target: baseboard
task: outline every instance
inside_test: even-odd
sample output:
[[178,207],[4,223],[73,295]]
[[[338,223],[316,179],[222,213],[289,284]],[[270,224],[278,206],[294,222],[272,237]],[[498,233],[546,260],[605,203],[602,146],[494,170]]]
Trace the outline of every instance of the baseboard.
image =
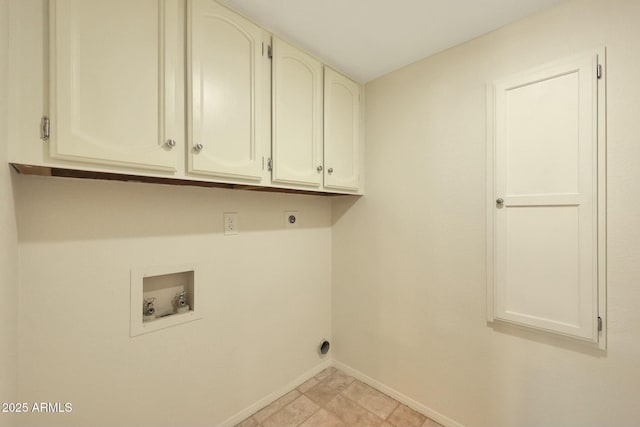
[[227,419],[218,425],[220,427],[232,427],[236,425],[253,414],[294,389],[333,364],[331,359],[327,359],[301,375],[289,383],[283,386],[246,408]]
[[338,369],[380,391],[392,397],[398,401],[415,410],[430,418],[446,427],[464,427],[463,425],[440,413],[424,405],[372,378],[361,372],[354,369],[349,366],[335,360],[333,360],[333,366]]

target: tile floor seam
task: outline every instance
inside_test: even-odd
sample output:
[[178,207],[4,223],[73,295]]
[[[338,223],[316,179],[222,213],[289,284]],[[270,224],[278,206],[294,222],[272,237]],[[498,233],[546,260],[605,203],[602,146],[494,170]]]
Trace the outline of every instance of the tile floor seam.
[[[342,392],[339,392],[340,395],[356,405],[356,406],[370,414],[382,420],[383,421],[387,421],[387,418],[394,412],[397,407],[397,406],[393,409],[391,413],[385,418],[380,417],[376,414],[372,412],[368,409],[361,405],[356,401],[352,399],[346,395]],[[356,379],[356,381],[360,381],[358,380]]]
[[342,395],[353,402],[358,406],[362,408],[366,411],[385,421],[389,420],[388,419],[393,413],[401,404],[399,401],[374,387],[367,383],[356,379],[355,380],[369,388],[395,402],[395,404],[388,414],[384,417],[380,416],[353,399],[348,396],[348,395],[344,393],[346,389],[341,392]]
[[314,415],[318,412],[324,408],[318,405],[319,407],[319,408],[302,421],[299,423],[298,423],[296,427],[298,427],[305,423],[308,420]]
[[[401,403],[385,393],[380,391],[368,384],[353,377],[351,378],[355,379],[350,384],[357,381],[368,386],[372,388],[376,391],[393,400],[397,403],[395,405],[393,408],[385,418],[379,416],[363,406],[353,399],[344,393],[346,389],[339,391],[336,395],[340,395],[351,402],[358,407],[367,413],[374,416],[384,422],[386,421],[390,424],[395,425],[389,421],[390,417],[401,404]],[[347,421],[342,417],[336,414],[337,417],[346,423]],[[330,375],[318,383],[319,384],[329,379]],[[322,408],[326,409],[323,405]]]
[[[379,419],[384,422],[389,420],[388,419],[393,413],[400,405],[398,401],[386,418],[383,418],[379,416],[363,406],[355,400],[350,397],[344,393],[346,389],[337,393],[349,401],[362,410],[371,415]],[[370,385],[363,382],[353,377],[354,381],[358,381],[363,384],[367,385],[371,387]],[[374,388],[377,391],[392,399],[394,399],[385,394]],[[337,416],[346,423],[347,421],[342,418],[343,417]]]
[[[386,421],[386,419],[383,419],[379,417],[378,416],[367,409],[360,405],[355,401],[347,396],[346,396],[341,392],[340,392],[335,396],[340,395],[354,404],[354,405],[358,407],[367,413],[381,419],[382,421]],[[330,410],[330,412],[334,413],[337,417],[345,423],[348,423],[345,419],[334,412]],[[327,409],[323,407],[326,411]]]
[[[307,427],[317,426],[324,422],[330,422],[333,426],[341,425],[349,427],[363,423],[373,424],[367,427],[397,426],[400,422],[403,427],[422,427],[426,425],[443,427],[425,414],[406,405],[374,387],[333,367],[329,367],[309,379],[240,422],[236,427],[248,426],[263,427],[270,424],[275,425],[280,424],[298,427],[308,423]],[[276,411],[260,421],[255,415],[270,408],[279,407]],[[318,401],[314,400],[307,394],[322,384],[313,394]],[[376,409],[377,413],[365,407],[364,403]],[[317,382],[311,387],[307,387],[313,378]],[[312,410],[307,416],[301,418],[308,410]],[[305,385],[305,392],[298,388]],[[419,417],[412,418],[412,412]],[[288,402],[282,405],[283,398]],[[383,414],[388,411],[384,417],[377,414]],[[410,421],[405,426],[404,421]],[[292,394],[295,398],[289,399]],[[351,420],[350,424],[347,419]]]
[[401,403],[399,402],[398,402],[397,403],[391,411],[383,421],[389,421],[389,419],[396,410],[400,407]]

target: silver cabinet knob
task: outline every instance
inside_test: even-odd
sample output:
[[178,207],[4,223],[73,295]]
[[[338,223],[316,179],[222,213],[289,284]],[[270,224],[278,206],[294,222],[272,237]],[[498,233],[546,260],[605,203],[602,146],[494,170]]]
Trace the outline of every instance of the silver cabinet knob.
[[329,168],[328,171],[329,174],[332,174],[333,172],[333,168]]
[[176,145],[176,141],[172,139],[168,139],[165,143],[168,148],[172,148]]
[[194,147],[195,150],[199,152],[203,150],[204,147],[203,144],[197,143]]
[[498,198],[496,201],[497,204],[499,205],[503,205],[504,203],[504,202],[503,198]]
[[317,168],[317,172],[319,173],[322,172],[323,168],[322,164],[321,166],[320,164]]

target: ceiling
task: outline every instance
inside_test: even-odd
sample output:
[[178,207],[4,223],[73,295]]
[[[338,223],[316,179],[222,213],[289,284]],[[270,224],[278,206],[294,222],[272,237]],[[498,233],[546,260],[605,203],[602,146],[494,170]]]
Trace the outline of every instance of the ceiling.
[[359,81],[363,83],[418,60],[471,39],[558,3],[563,0],[219,0],[227,5],[251,18],[262,26],[296,44]]

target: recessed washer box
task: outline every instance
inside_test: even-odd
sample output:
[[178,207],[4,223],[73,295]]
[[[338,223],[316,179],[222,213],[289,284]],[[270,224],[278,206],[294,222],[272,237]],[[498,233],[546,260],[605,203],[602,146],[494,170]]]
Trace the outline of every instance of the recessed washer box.
[[[168,266],[160,266],[131,270],[131,285],[130,337],[132,337],[203,318],[197,313],[198,305],[196,287],[196,266],[192,265]],[[152,301],[152,309],[149,310],[148,301]],[[182,302],[178,295],[183,295]],[[154,312],[150,315],[144,314]]]

